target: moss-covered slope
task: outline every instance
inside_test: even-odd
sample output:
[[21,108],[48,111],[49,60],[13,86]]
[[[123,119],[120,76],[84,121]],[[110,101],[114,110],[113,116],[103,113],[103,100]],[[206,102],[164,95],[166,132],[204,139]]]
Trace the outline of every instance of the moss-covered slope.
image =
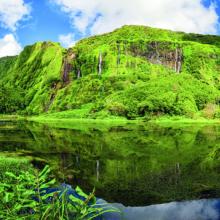
[[[183,115],[189,117],[203,116],[208,118],[219,117],[220,77],[220,37],[216,36],[188,34],[140,26],[125,26],[110,33],[81,40],[72,48],[65,50],[59,44],[47,42],[41,43],[26,47],[18,57],[0,59],[0,82],[3,88],[10,92],[11,88],[16,90],[22,104],[19,108],[20,112],[30,114],[49,113],[63,111],[68,111],[66,115],[78,118],[85,117],[100,118],[114,116],[119,116],[131,119],[139,117],[149,117],[161,115]],[[1,112],[19,111],[16,108],[5,108]],[[9,106],[15,102],[12,97]],[[10,99],[10,94],[4,99]]]

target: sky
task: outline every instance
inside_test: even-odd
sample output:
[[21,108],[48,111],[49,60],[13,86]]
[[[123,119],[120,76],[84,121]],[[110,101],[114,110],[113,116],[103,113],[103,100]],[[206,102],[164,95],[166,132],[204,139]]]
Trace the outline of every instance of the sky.
[[73,46],[79,39],[93,35],[100,34],[111,31],[124,25],[143,25],[180,31],[205,34],[213,34],[220,35],[220,0],[0,0],[0,57],[15,55],[20,53],[26,45],[31,45],[38,41],[51,41],[60,42],[62,46],[67,48]]

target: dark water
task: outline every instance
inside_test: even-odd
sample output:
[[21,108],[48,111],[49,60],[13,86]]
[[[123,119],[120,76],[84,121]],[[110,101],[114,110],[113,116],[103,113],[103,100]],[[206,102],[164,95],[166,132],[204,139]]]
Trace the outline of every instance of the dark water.
[[195,199],[220,197],[220,125],[193,125],[163,126],[144,124],[138,125],[108,126],[104,124],[54,124],[44,124],[25,122],[0,122],[0,146],[1,154],[8,153],[6,154],[15,153],[21,157],[28,156],[32,156],[32,161],[34,165],[39,166],[49,163],[56,170],[56,174],[60,181],[75,185],[79,185],[87,192],[92,191],[94,185],[96,188],[96,195],[110,202],[122,203],[127,206],[144,206],[152,204]]

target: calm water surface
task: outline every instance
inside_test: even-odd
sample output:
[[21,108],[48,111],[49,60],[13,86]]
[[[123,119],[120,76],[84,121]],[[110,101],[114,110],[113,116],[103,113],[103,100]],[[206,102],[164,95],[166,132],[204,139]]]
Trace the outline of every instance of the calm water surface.
[[56,170],[56,174],[60,181],[75,185],[79,185],[87,192],[91,191],[95,185],[96,189],[96,195],[110,202],[121,203],[127,206],[144,206],[152,204],[195,199],[210,198],[215,198],[220,197],[220,125],[186,125],[164,126],[144,124],[139,125],[131,124],[120,126],[107,126],[107,125],[75,123],[71,124],[44,124],[29,122],[9,122],[0,122],[0,148],[1,154],[8,153],[6,154],[15,153],[23,157],[32,157],[32,163],[36,166],[44,166],[47,162]]

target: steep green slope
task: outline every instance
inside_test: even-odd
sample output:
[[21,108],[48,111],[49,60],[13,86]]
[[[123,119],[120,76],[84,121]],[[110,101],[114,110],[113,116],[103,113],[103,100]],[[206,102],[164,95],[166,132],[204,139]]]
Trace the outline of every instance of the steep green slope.
[[49,102],[49,100],[52,83],[60,80],[60,70],[62,66],[62,58],[64,49],[59,46],[59,44],[47,42],[42,43],[37,43],[32,46],[27,46],[19,56],[13,62],[10,68],[5,68],[6,72],[3,74],[3,68],[4,66],[0,64],[2,67],[1,71],[2,78],[0,82],[3,86],[6,91],[12,90],[21,91],[19,92],[15,92],[17,96],[23,96],[22,104],[22,110],[30,111],[34,113],[39,113],[45,111]]
[[13,66],[15,62],[17,57],[16,56],[13,56],[9,57],[4,57],[0,59],[0,78],[4,77],[4,74]]
[[[81,40],[73,48],[66,50],[56,43],[45,42],[26,47],[22,53],[16,58],[6,58],[0,60],[0,82],[4,87],[17,89],[20,93],[24,100],[20,108],[20,113],[34,114],[67,111],[64,115],[79,118],[83,117],[100,118],[115,116],[125,117],[129,119],[166,115],[183,115],[189,117],[203,116],[209,118],[220,117],[219,109],[220,85],[220,37],[216,36],[188,34],[140,26],[125,26],[110,33]],[[6,113],[7,109],[1,110]],[[10,68],[7,67],[10,62]]]

